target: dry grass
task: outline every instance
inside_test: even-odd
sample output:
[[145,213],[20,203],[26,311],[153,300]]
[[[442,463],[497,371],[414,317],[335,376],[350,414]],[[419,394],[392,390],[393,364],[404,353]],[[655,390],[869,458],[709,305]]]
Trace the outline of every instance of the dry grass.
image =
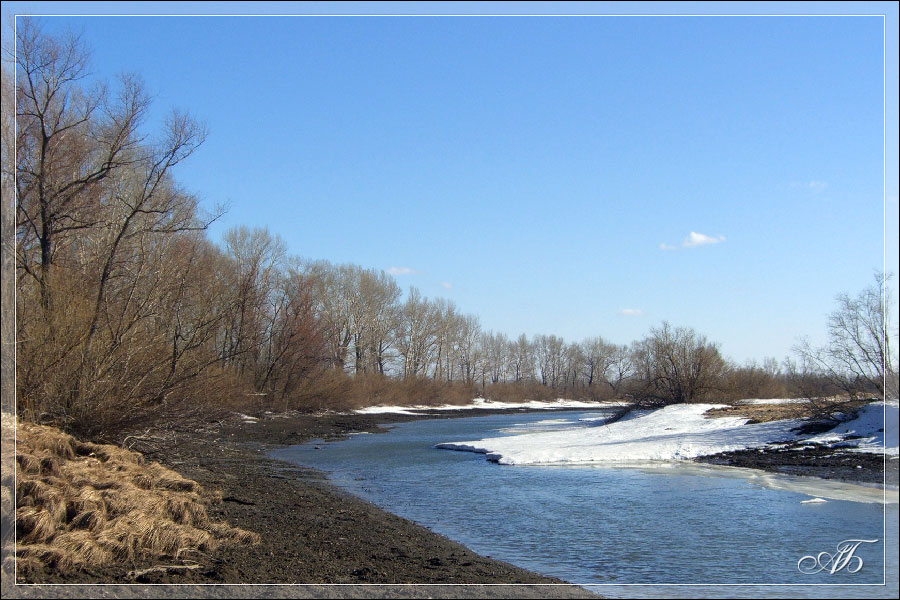
[[[759,423],[788,419],[813,418],[821,416],[821,412],[814,404],[807,402],[799,403],[767,404],[739,404],[725,408],[711,409],[705,413],[707,417],[743,417]],[[867,401],[863,400],[844,401],[840,406],[843,411],[854,410],[864,405]]]
[[177,559],[187,554],[211,552],[220,544],[251,544],[260,542],[258,534],[210,521],[205,507],[221,499],[221,495],[206,492],[196,483],[156,463],[145,464],[142,455],[114,446],[81,442],[55,428],[20,422],[17,429],[16,529],[17,533],[16,560],[21,573],[47,568],[64,572],[79,568],[169,558]]
[[[452,382],[438,381],[428,378],[395,379],[381,374],[358,374],[350,376],[340,370],[333,369],[324,372],[318,377],[305,383],[282,408],[306,411],[333,410],[350,410],[376,405],[422,405],[467,404],[480,395],[479,388],[459,381]],[[261,404],[250,411],[262,410],[267,405]]]

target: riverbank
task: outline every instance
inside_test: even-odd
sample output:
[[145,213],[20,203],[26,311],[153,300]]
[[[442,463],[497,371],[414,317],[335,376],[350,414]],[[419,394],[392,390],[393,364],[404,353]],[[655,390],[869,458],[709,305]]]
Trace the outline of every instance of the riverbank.
[[770,448],[752,449],[722,453],[698,458],[694,461],[708,464],[757,469],[775,473],[812,477],[856,483],[885,485],[896,489],[898,485],[898,459],[880,454],[861,452],[841,451],[825,447],[810,447],[802,443],[787,444],[775,451]]
[[[896,405],[889,407],[882,402],[854,401],[845,404],[846,408],[855,412],[860,419],[843,422],[836,427],[831,423],[809,419],[801,427],[810,438],[761,447],[726,452],[700,457],[695,461],[709,464],[757,469],[775,473],[804,476],[866,484],[877,484],[896,489],[898,485],[898,460],[896,451],[885,453],[874,451],[886,445],[896,447]],[[711,410],[706,414],[717,417],[739,416],[749,418],[754,422],[769,422],[780,419],[810,418],[809,406],[801,402],[772,403],[768,400],[759,402]],[[861,447],[856,447],[868,436],[873,436]],[[893,433],[893,442],[889,441],[889,431]]]
[[[208,488],[221,490],[224,501],[209,508],[209,516],[261,534],[263,542],[255,547],[226,547],[201,559],[201,568],[184,571],[154,571],[138,578],[128,575],[134,566],[87,570],[68,576],[46,573],[33,581],[52,583],[98,583],[121,582],[162,584],[261,583],[348,584],[515,584],[500,596],[541,597],[590,597],[585,590],[559,582],[471,552],[467,548],[416,524],[386,512],[330,485],[321,472],[271,460],[266,455],[272,449],[316,439],[335,440],[352,433],[384,431],[383,424],[430,418],[454,418],[523,411],[476,409],[438,411],[427,414],[268,414],[255,418],[232,414],[217,422],[184,422],[164,432],[150,431],[128,441],[149,460],[157,461]],[[806,451],[786,447],[780,451],[747,451],[704,457],[700,462],[757,468],[770,471],[868,483],[883,481],[881,455]],[[498,593],[498,587],[448,588],[448,596],[463,591],[474,598]],[[443,595],[435,588],[424,588],[427,595]],[[896,460],[891,475],[896,482]],[[327,588],[348,592],[351,588]]]
[[[258,545],[225,547],[197,560],[201,567],[189,570],[153,571],[138,577],[129,574],[136,567],[123,565],[83,570],[67,575],[46,572],[37,574],[31,582],[51,583],[226,584],[278,583],[339,584],[515,584],[499,596],[544,597],[593,597],[586,590],[479,555],[459,544],[418,525],[377,508],[328,484],[321,473],[267,459],[269,449],[319,438],[335,439],[352,432],[380,430],[379,423],[417,417],[374,415],[291,415],[248,420],[235,415],[214,423],[184,423],[166,432],[152,431],[130,440],[147,460],[159,462],[208,488],[221,490],[223,501],[208,508],[209,516],[258,533],[263,540]],[[471,597],[498,596],[500,589],[493,587],[450,588],[452,596],[462,592]],[[332,588],[340,595],[352,588]],[[398,591],[411,594],[416,590],[404,588]],[[427,596],[440,591],[428,588]]]

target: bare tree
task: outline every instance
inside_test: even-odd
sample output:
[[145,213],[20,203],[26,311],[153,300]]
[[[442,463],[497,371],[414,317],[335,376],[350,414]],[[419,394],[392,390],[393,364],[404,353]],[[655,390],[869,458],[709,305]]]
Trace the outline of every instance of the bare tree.
[[540,334],[533,337],[533,345],[536,368],[540,373],[541,383],[555,390],[565,385],[567,377],[566,368],[567,364],[566,356],[567,344],[563,338],[553,335]]
[[534,375],[534,354],[532,345],[525,334],[521,334],[515,341],[511,343],[510,352],[510,367],[513,374],[513,381],[518,382],[533,379]]
[[[56,38],[44,35],[35,21],[21,19],[16,36],[16,217],[19,351],[18,384],[23,407],[67,425],[88,425],[116,402],[138,406],[163,400],[184,371],[177,368],[184,349],[211,332],[172,308],[181,288],[180,277],[192,278],[191,266],[178,258],[196,243],[190,236],[209,224],[199,217],[196,200],[178,187],[170,175],[173,167],[192,154],[205,138],[205,128],[187,114],[172,112],[159,138],[144,137],[138,132],[150,101],[137,77],[122,76],[116,94],[101,86],[87,87],[88,52],[76,36]],[[172,318],[193,330],[177,333]]]
[[358,294],[363,306],[359,316],[361,323],[356,329],[356,372],[372,370],[383,375],[387,368],[388,354],[391,348],[393,330],[397,325],[399,317],[399,300],[401,291],[395,280],[382,271],[368,270],[360,270],[358,274]]
[[327,261],[316,261],[306,264],[304,271],[310,283],[317,316],[323,325],[332,366],[343,370],[347,360],[347,354],[354,335],[354,326],[352,316],[352,295],[349,291],[339,268]]
[[635,373],[635,365],[631,351],[626,345],[615,345],[604,373],[604,381],[609,385],[613,392],[614,396],[618,396],[622,394],[623,390],[623,384],[631,379]]
[[457,348],[458,358],[457,363],[460,370],[461,379],[467,383],[474,383],[481,360],[482,352],[478,342],[481,330],[481,326],[477,317],[473,315],[467,315],[457,323],[459,324]]
[[299,271],[292,270],[279,277],[277,286],[273,291],[265,316],[268,321],[264,347],[255,369],[255,382],[257,391],[264,392],[286,400],[300,383],[319,373],[324,366],[327,358],[322,328],[316,318],[314,305],[307,281]]
[[460,315],[454,303],[445,299],[436,299],[439,315],[438,314],[437,334],[435,358],[434,380],[452,381],[453,379],[457,356],[456,350],[457,346]]
[[894,322],[894,303],[888,284],[890,277],[880,273],[875,273],[875,283],[867,287],[854,297],[843,293],[836,297],[837,307],[828,317],[828,341],[823,347],[813,347],[808,340],[803,340],[795,349],[802,359],[849,395],[876,393],[887,398],[897,398],[897,326]]
[[581,345],[584,362],[584,371],[585,383],[589,388],[602,379],[609,368],[612,358],[615,346],[606,342],[602,337],[596,336],[584,340]]
[[254,373],[267,340],[271,335],[271,322],[274,317],[269,307],[280,281],[286,247],[284,241],[264,228],[251,229],[241,226],[227,230],[224,237],[226,254],[231,260],[231,269],[224,274],[228,279],[228,298],[230,306],[229,321],[221,341],[220,355],[224,361],[233,365],[241,372]]
[[[15,173],[16,169],[14,152],[15,144],[15,88],[12,75],[3,64],[0,68],[0,91],[2,102],[0,140],[0,152],[2,152],[2,174],[0,179],[2,204],[0,208],[0,236],[2,268],[0,279],[0,298],[3,308],[0,320],[0,339],[2,339],[2,352],[0,352],[0,372],[2,376],[0,403],[3,415],[11,414],[15,409],[15,333],[16,329],[14,308],[16,295],[15,286],[16,279],[15,266],[16,239],[15,228],[16,205],[14,200],[15,192]],[[3,527],[3,550],[7,548],[6,539],[11,528]],[[8,472],[8,459],[3,456],[3,470]]]
[[482,334],[479,340],[482,350],[484,365],[487,376],[493,385],[506,379],[506,369],[508,365],[509,343],[506,335],[502,333],[497,333],[490,331]]
[[639,392],[640,400],[652,406],[695,401],[718,389],[727,366],[716,345],[707,341],[705,337],[690,328],[674,328],[665,321],[660,327],[651,329],[649,336],[635,344],[633,355],[643,386]]
[[322,321],[333,366],[353,372],[362,373],[372,370],[384,374],[387,368],[387,354],[393,342],[393,333],[398,321],[400,289],[391,277],[382,272],[352,264],[334,265],[327,261],[315,261],[307,264],[304,270],[311,285],[311,291],[318,317]]
[[[123,76],[118,96],[112,99],[104,87],[85,90],[81,83],[88,73],[89,53],[78,37],[73,35],[60,39],[45,36],[38,24],[28,18],[21,18],[18,25],[16,42],[17,94],[16,184],[18,245],[17,269],[37,280],[40,290],[40,302],[45,310],[50,310],[52,299],[52,268],[59,246],[74,234],[94,226],[102,213],[103,199],[98,184],[120,168],[131,165],[145,157],[137,131],[149,105],[149,98],[136,78]],[[176,153],[157,165],[156,175],[163,175],[175,157],[187,150],[188,145],[179,145]]]
[[[632,357],[627,347],[617,345],[607,342],[600,336],[588,338],[582,342],[581,346],[584,359],[584,375],[585,385],[592,390],[592,394],[616,395],[620,393],[622,383],[632,375],[633,367]],[[606,389],[602,391],[601,386]]]
[[582,376],[585,359],[582,348],[579,344],[575,343],[565,344],[563,355],[563,361],[564,379],[562,383],[564,388],[569,388],[573,390],[578,386],[579,380]]
[[431,302],[422,296],[417,288],[411,287],[401,310],[400,324],[396,332],[396,340],[398,351],[402,358],[403,362],[402,372],[405,379],[427,376],[429,367],[432,363],[434,352],[437,346],[439,326],[439,309]]

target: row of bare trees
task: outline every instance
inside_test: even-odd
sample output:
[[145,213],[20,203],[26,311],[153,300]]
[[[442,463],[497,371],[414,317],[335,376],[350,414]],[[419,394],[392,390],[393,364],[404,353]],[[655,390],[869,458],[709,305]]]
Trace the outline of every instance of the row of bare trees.
[[136,399],[159,402],[179,383],[184,371],[175,364],[183,353],[166,351],[176,333],[185,281],[194,281],[191,264],[181,259],[184,245],[205,225],[197,215],[196,200],[179,188],[171,177],[171,169],[187,157],[204,141],[203,127],[185,114],[172,113],[159,133],[150,139],[142,130],[150,100],[137,78],[123,76],[115,94],[102,87],[89,88],[80,84],[87,74],[87,52],[75,37],[62,40],[43,36],[34,24],[25,20],[17,31],[15,156],[17,308],[17,381],[26,410],[45,413],[66,423],[83,422],[103,403]]
[[554,335],[520,336],[512,341],[503,333],[482,330],[477,316],[462,313],[454,303],[443,298],[427,299],[413,286],[404,297],[395,280],[383,272],[352,265],[333,265],[325,261],[306,263],[294,259],[308,283],[317,318],[322,325],[330,366],[354,374],[376,373],[405,379],[424,378],[448,382],[457,381],[484,386],[489,383],[535,381],[554,389],[606,386],[614,393],[633,373],[631,352],[627,347],[611,344],[598,337],[571,344]]
[[832,343],[826,350],[806,351],[802,369],[767,361],[762,367],[729,365],[716,345],[692,329],[662,325],[631,345],[617,345],[597,336],[573,343],[554,335],[517,336],[483,330],[476,316],[463,313],[451,300],[426,298],[414,287],[404,295],[394,279],[382,271],[289,256],[284,242],[264,229],[232,228],[218,246],[207,239],[205,228],[222,213],[203,214],[195,198],[176,183],[172,170],[197,150],[207,136],[203,125],[185,113],[172,112],[156,133],[148,132],[149,97],[137,76],[123,76],[114,88],[88,85],[88,53],[77,37],[55,38],[43,34],[38,24],[22,18],[16,33],[16,85],[4,70],[3,173],[4,195],[15,194],[16,382],[19,413],[90,433],[186,405],[260,400],[270,406],[338,406],[350,380],[367,382],[362,395],[393,381],[406,393],[418,393],[413,384],[426,381],[432,398],[441,389],[461,390],[461,397],[502,395],[599,398],[628,397],[650,404],[687,402],[710,397],[790,394],[800,383],[838,381],[849,391],[895,389],[894,349],[871,343],[891,328],[878,320],[885,306],[871,289],[858,299],[844,297],[831,322]]
[[355,265],[334,265],[320,260],[301,268],[310,288],[318,320],[323,324],[330,366],[354,374],[377,373],[406,379],[422,378],[475,385],[483,390],[491,383],[537,383],[556,392],[606,398],[627,393],[658,402],[687,402],[721,390],[723,378],[729,367],[716,346],[693,330],[663,324],[644,339],[629,346],[613,344],[598,336],[571,343],[556,335],[522,335],[512,340],[502,333],[483,331],[476,316],[462,313],[450,300],[426,298],[414,287],[403,298],[395,280],[381,271],[367,270]]
[[16,360],[18,409],[29,418],[54,421],[72,429],[91,430],[164,410],[174,399],[210,391],[209,383],[230,377],[254,389],[287,394],[321,365],[322,336],[303,274],[283,266],[284,245],[264,231],[230,231],[221,249],[208,241],[204,230],[219,214],[202,215],[195,198],[176,183],[171,172],[202,144],[207,134],[203,125],[187,114],[173,110],[156,133],[148,133],[149,96],[137,76],[122,76],[114,89],[88,85],[88,51],[76,36],[57,38],[45,35],[34,21],[19,19],[15,57],[16,81],[3,72],[4,94],[4,115],[15,109],[15,123],[4,121],[4,194],[13,181],[15,194]]

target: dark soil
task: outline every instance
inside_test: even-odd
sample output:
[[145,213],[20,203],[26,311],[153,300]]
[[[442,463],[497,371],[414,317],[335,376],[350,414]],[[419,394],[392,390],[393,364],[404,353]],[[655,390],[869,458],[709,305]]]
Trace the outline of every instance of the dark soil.
[[896,487],[898,483],[898,460],[878,454],[861,452],[851,452],[819,445],[811,445],[800,442],[783,445],[779,450],[767,449],[753,449],[722,453],[695,459],[699,462],[721,465],[759,469],[771,472],[861,483],[878,483]]

